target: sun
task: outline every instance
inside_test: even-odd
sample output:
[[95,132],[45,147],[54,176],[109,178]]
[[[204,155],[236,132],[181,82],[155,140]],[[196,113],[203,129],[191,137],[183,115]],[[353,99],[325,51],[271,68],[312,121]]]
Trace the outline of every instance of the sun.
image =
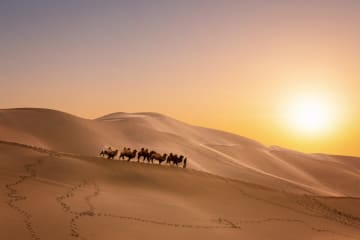
[[330,102],[324,98],[311,96],[307,96],[296,99],[289,104],[288,119],[291,126],[298,132],[309,134],[318,134],[323,133],[331,128],[334,120],[334,116],[332,107]]

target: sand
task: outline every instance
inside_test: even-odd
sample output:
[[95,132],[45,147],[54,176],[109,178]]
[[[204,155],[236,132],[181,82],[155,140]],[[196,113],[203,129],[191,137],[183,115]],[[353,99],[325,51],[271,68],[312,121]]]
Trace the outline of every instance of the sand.
[[[189,125],[159,114],[149,113],[119,113],[92,120],[84,119],[57,111],[42,109],[13,109],[0,111],[0,213],[0,239],[203,239],[360,239],[360,160],[355,157],[332,156],[324,154],[306,154],[277,147],[268,147],[247,138],[219,131]],[[120,148],[127,146],[134,148],[147,147],[158,151],[184,153],[189,160],[187,169],[116,160],[108,160],[96,156],[104,145]]]

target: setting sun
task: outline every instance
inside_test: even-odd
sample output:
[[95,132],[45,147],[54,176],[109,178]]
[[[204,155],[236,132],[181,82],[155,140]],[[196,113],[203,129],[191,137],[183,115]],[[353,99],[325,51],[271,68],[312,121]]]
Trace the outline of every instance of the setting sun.
[[324,98],[319,97],[311,97],[307,96],[307,97],[298,98],[289,104],[289,110],[288,119],[289,123],[294,130],[301,133],[306,134],[319,135],[324,133],[330,129],[335,127],[334,124],[334,107],[329,101]]

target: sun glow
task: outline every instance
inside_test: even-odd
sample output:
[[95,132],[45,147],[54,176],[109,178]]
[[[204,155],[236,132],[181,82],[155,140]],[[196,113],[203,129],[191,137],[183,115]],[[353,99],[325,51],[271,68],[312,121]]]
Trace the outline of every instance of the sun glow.
[[324,98],[318,97],[308,96],[306,97],[298,98],[289,104],[288,121],[293,129],[299,132],[306,134],[320,134],[324,133],[334,127],[334,106],[332,106],[331,102]]

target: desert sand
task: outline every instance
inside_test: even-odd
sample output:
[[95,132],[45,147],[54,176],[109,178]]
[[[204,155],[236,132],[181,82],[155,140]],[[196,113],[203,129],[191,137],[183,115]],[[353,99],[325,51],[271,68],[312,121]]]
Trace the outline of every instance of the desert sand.
[[[44,109],[0,109],[0,212],[0,239],[199,239],[360,239],[360,159],[355,157],[335,156],[323,154],[307,154],[278,147],[269,147],[247,138],[229,133],[190,125],[157,113],[115,113],[93,120],[80,118],[63,112]],[[97,156],[104,145],[120,149],[125,146],[138,149],[145,147],[161,152],[174,152],[188,156],[188,168],[107,159]]]

